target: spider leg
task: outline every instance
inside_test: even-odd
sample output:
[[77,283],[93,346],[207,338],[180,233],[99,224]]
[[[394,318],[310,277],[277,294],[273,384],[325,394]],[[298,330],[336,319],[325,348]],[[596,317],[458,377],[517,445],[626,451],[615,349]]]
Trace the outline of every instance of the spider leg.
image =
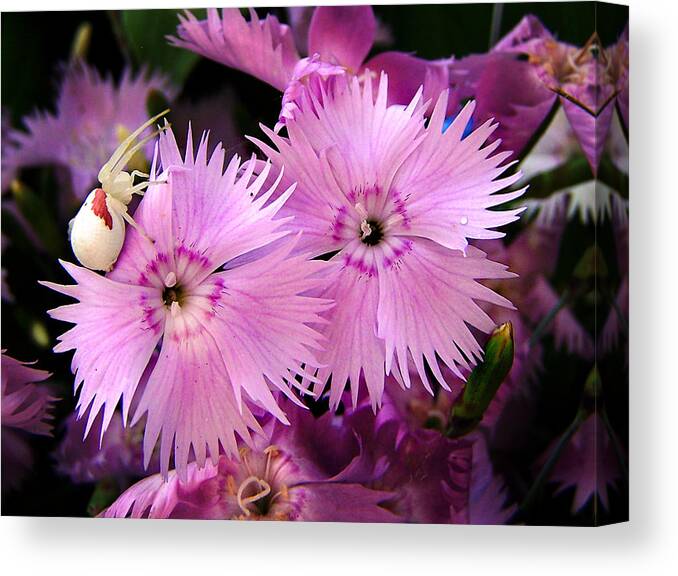
[[147,173],[145,173],[139,170],[133,170],[130,174],[132,181],[133,181],[135,177],[145,178],[149,178],[151,176]]
[[120,144],[111,157],[101,169],[99,173],[99,181],[103,184],[102,179],[105,175],[105,172],[111,171],[140,134],[157,120],[168,113],[170,109],[166,109],[157,115],[148,120],[133,132]]
[[141,226],[136,223],[131,215],[126,211],[122,211],[122,216],[125,221],[131,226],[145,239],[152,244],[154,244],[154,242],[145,232],[141,227]]
[[[141,140],[125,152],[123,156],[119,158],[115,165],[111,167],[108,176],[103,177],[109,181],[114,181],[118,174],[123,171],[124,167],[141,148],[154,139],[162,132],[172,126],[168,123]],[[102,181],[102,185],[106,187],[106,182]]]
[[144,189],[148,187],[151,182],[147,181],[145,181],[131,187],[129,190],[130,194],[137,194],[143,197],[144,193]]

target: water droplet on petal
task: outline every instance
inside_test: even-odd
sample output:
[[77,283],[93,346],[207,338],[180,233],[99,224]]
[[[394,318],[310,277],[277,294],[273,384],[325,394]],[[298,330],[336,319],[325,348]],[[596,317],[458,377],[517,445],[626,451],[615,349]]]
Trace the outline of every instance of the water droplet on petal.
[[466,216],[462,216],[460,220],[460,222],[463,226],[464,225],[468,224],[468,218]]

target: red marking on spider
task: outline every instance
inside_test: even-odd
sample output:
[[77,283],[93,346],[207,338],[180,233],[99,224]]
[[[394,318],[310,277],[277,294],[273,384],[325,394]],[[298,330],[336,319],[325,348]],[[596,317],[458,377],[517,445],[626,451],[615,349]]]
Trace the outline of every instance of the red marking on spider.
[[107,206],[106,199],[106,192],[100,188],[95,191],[95,196],[92,205],[92,210],[94,214],[102,219],[107,227],[112,230],[113,225],[112,218]]

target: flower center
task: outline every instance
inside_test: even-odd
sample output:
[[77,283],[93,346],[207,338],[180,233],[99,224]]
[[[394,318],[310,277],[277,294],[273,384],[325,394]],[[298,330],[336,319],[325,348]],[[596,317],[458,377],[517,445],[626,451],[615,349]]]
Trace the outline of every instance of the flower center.
[[181,286],[177,285],[177,280],[176,276],[173,272],[169,272],[164,279],[164,287],[162,296],[164,304],[171,309],[174,302],[181,306],[184,299],[185,293]]
[[279,490],[273,493],[274,477],[271,468],[273,461],[278,457],[279,452],[276,446],[271,445],[262,452],[266,457],[264,469],[257,472],[253,471],[248,458],[248,449],[241,449],[241,456],[244,466],[249,476],[240,483],[235,494],[237,503],[243,513],[242,518],[250,519],[260,517],[265,517],[271,514],[275,502],[279,499],[285,500],[289,497],[286,485],[281,485]]
[[368,246],[377,246],[384,237],[383,227],[381,223],[374,219],[363,219],[360,226],[361,234],[361,241]]

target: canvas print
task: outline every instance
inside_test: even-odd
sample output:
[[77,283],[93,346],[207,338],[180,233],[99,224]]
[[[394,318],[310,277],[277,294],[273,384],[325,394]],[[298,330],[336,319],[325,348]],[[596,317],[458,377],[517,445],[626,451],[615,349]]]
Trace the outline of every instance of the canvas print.
[[629,32],[627,7],[595,2],[477,4],[27,12],[2,13],[2,515],[449,524],[602,525],[628,518],[629,116]]

